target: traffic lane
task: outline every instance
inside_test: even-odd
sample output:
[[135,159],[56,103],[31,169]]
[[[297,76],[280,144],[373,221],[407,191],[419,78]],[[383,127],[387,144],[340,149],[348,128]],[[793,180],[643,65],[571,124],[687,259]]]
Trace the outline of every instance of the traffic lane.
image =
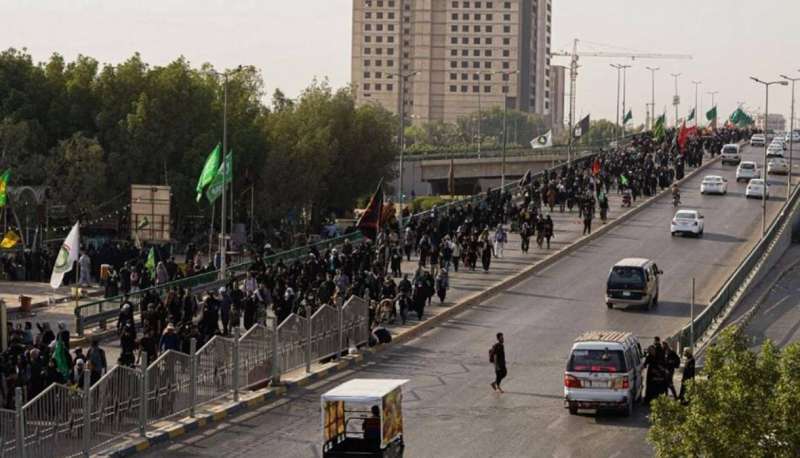
[[[640,335],[666,335],[684,324],[688,316],[688,279],[697,276],[701,291],[716,289],[714,285],[702,286],[717,273],[705,272],[732,270],[739,260],[732,259],[754,242],[761,208],[738,196],[699,196],[700,175],[689,181],[683,191],[685,205],[703,206],[708,221],[717,221],[718,232],[743,241],[670,238],[668,226],[674,210],[668,195],[601,238],[501,294],[465,312],[409,344],[388,350],[377,363],[357,372],[353,376],[410,378],[405,402],[406,434],[410,456],[604,456],[623,451],[638,455],[652,454],[644,439],[647,423],[642,407],[631,420],[609,415],[568,416],[562,405],[564,360],[575,336],[586,330],[606,328],[628,330]],[[210,450],[251,456],[246,448],[256,441],[266,449],[280,450],[282,456],[309,456],[309,446],[319,453],[319,395],[332,384],[300,394],[292,400],[231,430],[232,442],[213,437],[197,439],[193,446],[172,446],[163,456],[204,453]],[[665,272],[661,300],[663,304],[653,311],[607,310],[603,302],[605,277],[611,265],[626,256],[652,257]],[[507,395],[495,395],[488,386],[492,376],[486,353],[498,330],[507,334],[510,377],[505,385]],[[732,168],[714,164],[704,174],[731,176]]]
[[800,339],[800,266],[796,262],[800,253],[800,245],[793,245],[784,254],[777,264],[784,269],[772,269],[769,275],[763,279],[761,283],[770,283],[778,275],[785,271],[785,275],[770,288],[758,311],[745,328],[745,333],[753,337],[752,347],[756,348],[761,346],[765,340],[769,339],[780,348]]

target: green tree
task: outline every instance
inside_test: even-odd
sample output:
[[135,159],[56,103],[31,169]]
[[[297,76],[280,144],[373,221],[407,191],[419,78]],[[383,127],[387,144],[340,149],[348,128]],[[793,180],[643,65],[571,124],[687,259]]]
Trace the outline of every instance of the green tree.
[[[46,183],[66,206],[71,219],[81,218],[92,213],[100,199],[106,199],[110,197],[105,191],[107,182],[103,150],[96,139],[84,137],[81,133],[77,133],[68,139],[61,141],[46,164],[47,172],[47,178]],[[98,191],[101,195],[97,196]]]
[[594,121],[591,121],[589,132],[581,137],[578,142],[580,145],[602,145],[607,144],[617,138],[619,131],[613,122],[603,119]]
[[688,387],[689,406],[684,406],[672,399],[661,397],[654,402],[651,413],[652,426],[647,437],[654,447],[658,457],[794,457],[800,448],[800,424],[796,420],[794,410],[800,397],[800,343],[793,343],[781,352],[769,341],[765,342],[757,353],[748,349],[748,338],[733,328],[725,331],[707,353],[704,370]]

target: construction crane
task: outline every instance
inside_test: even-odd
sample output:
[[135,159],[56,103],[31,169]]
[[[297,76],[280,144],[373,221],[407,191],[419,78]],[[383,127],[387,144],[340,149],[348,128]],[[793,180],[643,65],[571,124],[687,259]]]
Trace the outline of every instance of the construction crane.
[[579,57],[623,58],[634,60],[639,59],[668,59],[691,60],[693,56],[686,54],[643,53],[617,52],[578,52],[578,46],[579,40],[574,38],[572,52],[558,51],[552,53],[553,56],[561,56],[570,57],[570,84],[569,117],[569,157],[571,161],[572,147],[576,92],[576,83],[579,65],[578,64]]

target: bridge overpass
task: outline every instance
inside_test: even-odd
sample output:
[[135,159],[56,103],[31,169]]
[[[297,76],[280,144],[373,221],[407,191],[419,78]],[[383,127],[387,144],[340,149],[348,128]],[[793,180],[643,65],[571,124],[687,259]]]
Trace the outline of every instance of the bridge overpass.
[[[485,151],[480,156],[476,153],[454,155],[453,160],[456,195],[472,195],[500,185],[502,173],[502,155],[500,151]],[[449,194],[448,183],[451,159],[447,154],[438,154],[434,155],[405,155],[404,160],[404,188],[406,195],[428,195]],[[542,149],[544,150],[516,149],[506,153],[506,180],[520,179],[529,169],[535,172],[543,170],[568,159],[568,151],[564,148]],[[579,157],[590,152],[577,149],[574,157]],[[398,177],[391,184],[395,190],[398,185]],[[395,168],[399,169],[399,160]]]
[[[669,336],[688,323],[692,278],[696,279],[698,314],[761,236],[761,201],[745,199],[744,184],[736,184],[734,167],[714,163],[682,186],[683,207],[702,210],[706,223],[704,238],[670,237],[669,223],[674,211],[668,195],[655,201],[634,216],[493,297],[469,309],[405,345],[391,347],[365,368],[336,377],[335,384],[354,377],[410,378],[404,403],[406,440],[408,456],[564,456],[650,456],[654,453],[645,440],[648,424],[647,409],[639,405],[630,419],[608,414],[570,416],[562,406],[564,362],[573,339],[586,330],[607,329],[630,331],[640,336],[646,346],[654,336]],[[194,438],[190,443],[205,453],[257,456],[260,450],[277,450],[282,457],[320,456],[319,397],[333,382],[316,384],[254,416],[250,415],[235,435],[222,431]],[[623,257],[653,258],[664,272],[661,285],[659,306],[652,310],[607,310],[603,298],[607,270]],[[509,372],[504,395],[495,394],[488,385],[494,376],[486,354],[497,331],[505,334]],[[704,174],[720,175],[729,179],[729,193],[724,196],[700,196],[698,188]],[[773,220],[783,202],[785,179],[771,178],[767,217]],[[745,146],[744,159],[759,160],[763,152]],[[152,456],[170,456],[169,452],[158,448]]]

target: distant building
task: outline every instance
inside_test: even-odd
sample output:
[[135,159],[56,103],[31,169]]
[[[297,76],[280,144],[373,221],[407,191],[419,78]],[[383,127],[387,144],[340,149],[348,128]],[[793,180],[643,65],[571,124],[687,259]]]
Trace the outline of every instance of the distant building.
[[[506,104],[510,108],[542,115],[549,119],[554,97],[550,62],[551,22],[551,0],[353,0],[352,81],[358,103],[378,103],[396,114],[402,109],[406,117],[422,122],[435,121],[453,122],[459,117]],[[402,94],[399,74],[410,75],[403,83]]]
[[559,133],[564,130],[566,84],[567,68],[563,66],[551,66],[551,81],[552,95],[550,115],[551,115],[551,124],[554,132]]
[[[786,121],[785,117],[781,114],[777,113],[769,113],[768,120],[766,130],[779,131],[786,131]],[[765,129],[764,124],[764,117],[763,113],[757,115],[755,121],[756,127],[760,129]]]

